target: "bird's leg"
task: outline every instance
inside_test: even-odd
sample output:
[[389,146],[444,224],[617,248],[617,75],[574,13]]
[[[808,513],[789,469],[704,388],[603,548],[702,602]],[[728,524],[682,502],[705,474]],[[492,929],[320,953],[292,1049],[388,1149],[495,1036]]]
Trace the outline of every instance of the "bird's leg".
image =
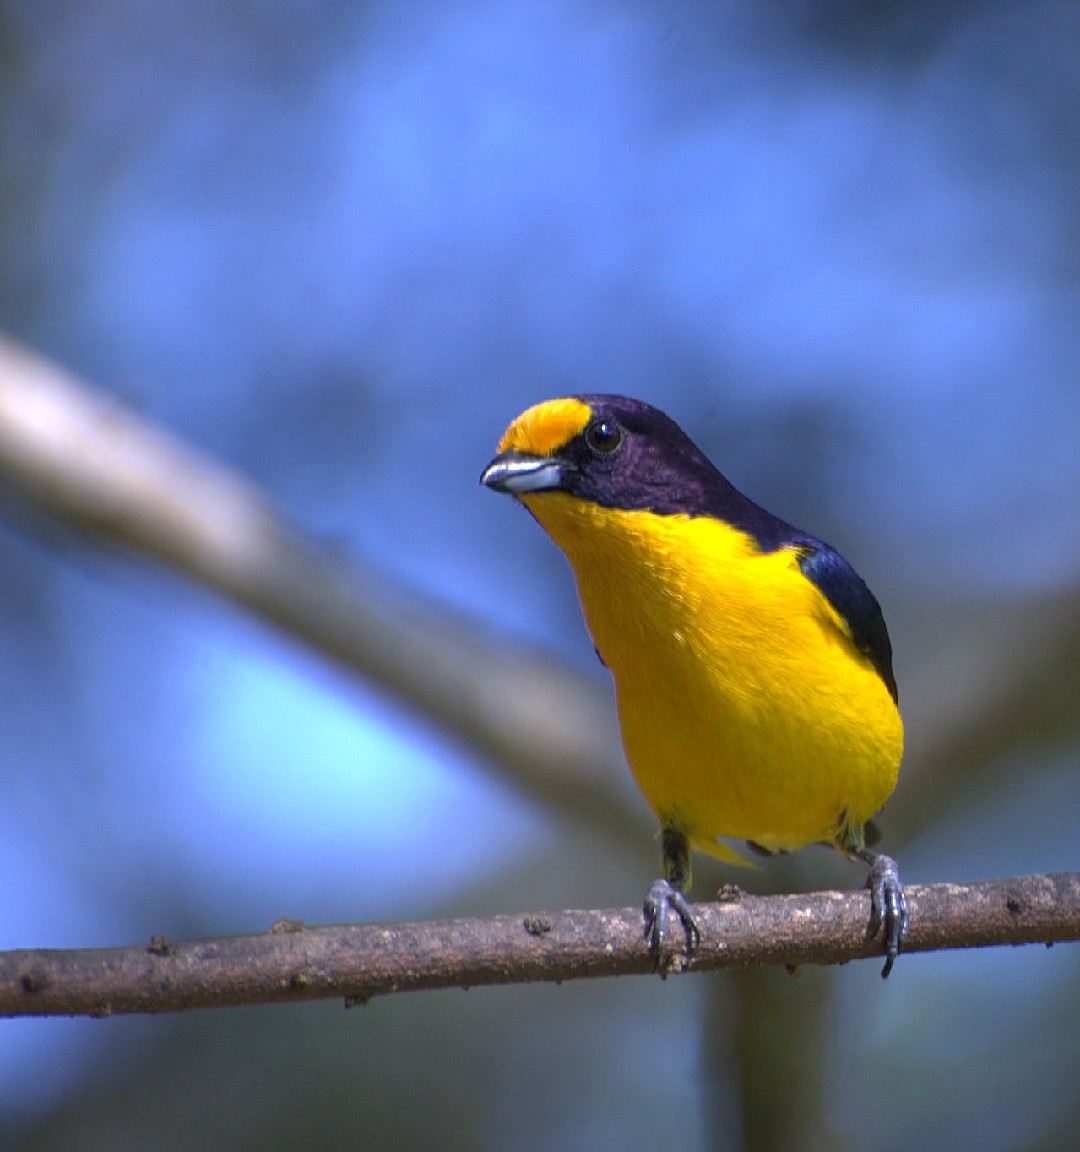
[[893,857],[875,852],[862,846],[849,846],[845,849],[850,856],[861,860],[871,866],[866,884],[871,893],[871,913],[867,935],[874,938],[884,923],[886,959],[881,978],[887,978],[908,934],[910,921],[908,905],[898,866]]
[[666,824],[661,831],[661,847],[664,876],[651,885],[643,903],[644,937],[648,942],[654,958],[654,970],[660,970],[670,911],[674,910],[682,923],[686,936],[686,950],[688,957],[700,939],[700,933],[684,893],[690,882],[691,872],[689,844],[685,833],[674,824]]

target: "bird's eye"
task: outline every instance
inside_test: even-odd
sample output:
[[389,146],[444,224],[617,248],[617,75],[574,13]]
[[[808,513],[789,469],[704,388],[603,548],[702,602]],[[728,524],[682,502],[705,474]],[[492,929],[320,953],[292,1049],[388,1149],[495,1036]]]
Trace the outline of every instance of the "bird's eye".
[[621,427],[614,421],[606,419],[596,419],[587,426],[585,433],[586,444],[594,451],[603,455],[609,455],[617,450],[622,444],[623,434]]

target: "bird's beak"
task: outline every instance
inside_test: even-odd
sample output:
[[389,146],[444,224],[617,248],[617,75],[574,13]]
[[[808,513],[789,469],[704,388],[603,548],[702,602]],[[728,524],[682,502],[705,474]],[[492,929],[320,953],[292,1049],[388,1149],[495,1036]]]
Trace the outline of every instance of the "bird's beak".
[[524,453],[513,449],[508,449],[497,456],[487,465],[480,478],[480,483],[497,491],[519,494],[560,488],[562,481],[562,473],[559,462],[555,458]]

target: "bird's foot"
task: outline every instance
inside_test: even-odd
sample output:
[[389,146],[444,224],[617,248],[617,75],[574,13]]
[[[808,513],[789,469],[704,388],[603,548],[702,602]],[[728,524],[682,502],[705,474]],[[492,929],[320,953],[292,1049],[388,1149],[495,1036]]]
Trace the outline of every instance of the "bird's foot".
[[866,852],[863,858],[871,864],[866,884],[871,893],[871,913],[868,929],[868,937],[875,937],[884,924],[886,959],[881,975],[883,979],[888,977],[908,935],[910,920],[908,905],[898,866],[891,856]]
[[667,879],[658,879],[651,885],[643,903],[644,939],[648,941],[654,962],[654,971],[659,971],[662,977],[666,974],[661,966],[664,947],[667,937],[669,914],[672,910],[678,915],[686,935],[686,954],[688,958],[700,941],[701,935],[685,895],[681,889]]

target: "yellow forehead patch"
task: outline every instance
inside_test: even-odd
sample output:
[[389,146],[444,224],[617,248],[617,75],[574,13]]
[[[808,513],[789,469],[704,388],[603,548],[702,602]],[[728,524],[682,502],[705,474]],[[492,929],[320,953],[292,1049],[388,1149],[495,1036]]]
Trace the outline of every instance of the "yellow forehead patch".
[[574,437],[582,432],[592,415],[590,408],[582,401],[572,398],[563,398],[543,402],[528,409],[513,420],[499,441],[497,451],[501,453],[509,449],[540,456],[549,456]]

